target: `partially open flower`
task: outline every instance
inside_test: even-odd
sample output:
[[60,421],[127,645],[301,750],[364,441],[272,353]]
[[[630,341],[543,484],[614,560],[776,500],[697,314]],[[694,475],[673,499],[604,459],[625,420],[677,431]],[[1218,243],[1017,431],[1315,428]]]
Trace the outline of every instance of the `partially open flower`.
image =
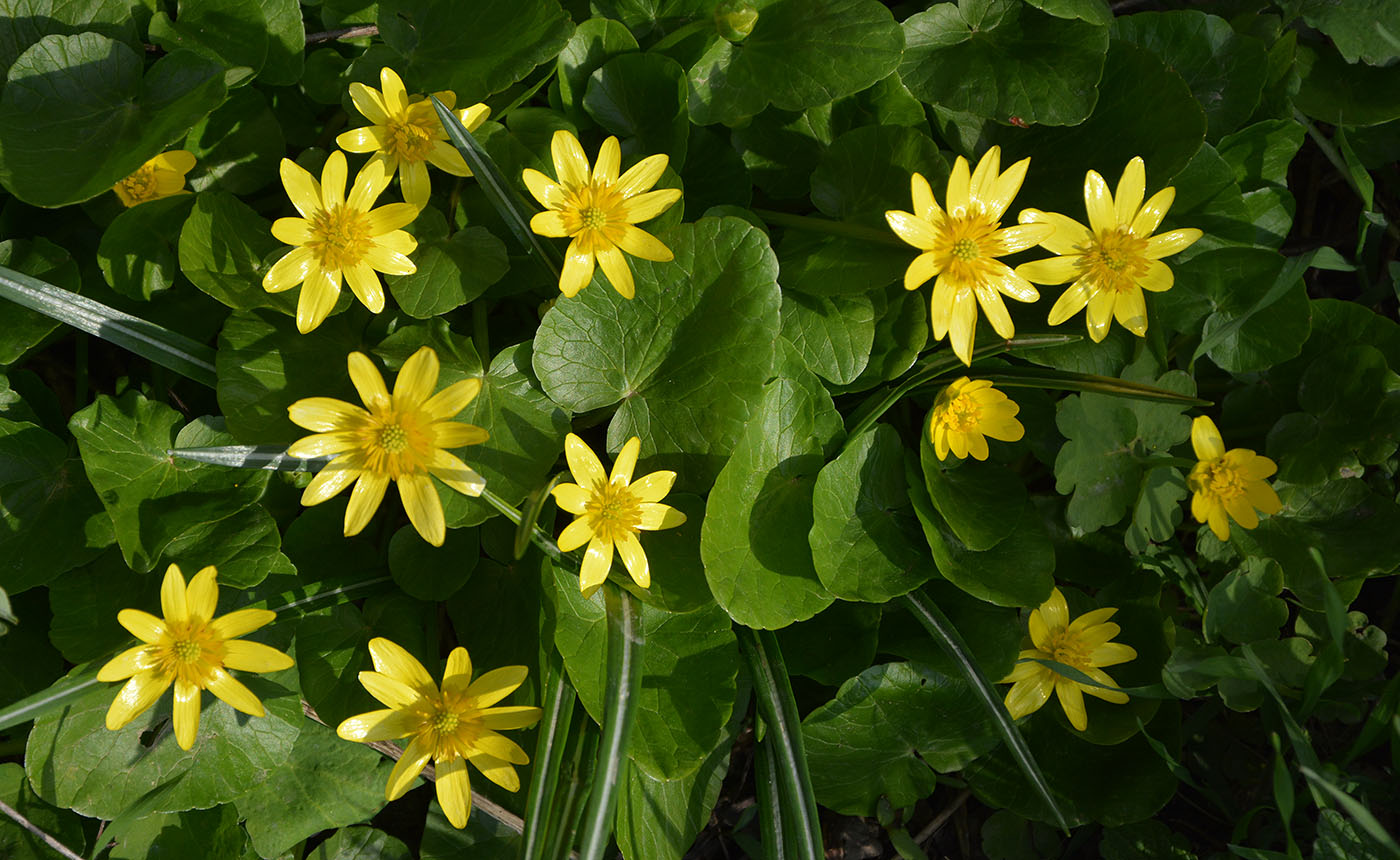
[[186,175],[196,164],[195,156],[186,150],[174,150],[152,157],[134,172],[114,185],[113,189],[125,207],[129,208],[142,203],[176,195],[192,193],[184,189]]
[[1260,523],[1256,511],[1268,515],[1276,514],[1282,507],[1281,500],[1265,479],[1274,474],[1277,468],[1273,461],[1248,449],[1225,449],[1222,437],[1213,421],[1208,416],[1199,416],[1192,422],[1191,441],[1198,461],[1188,476],[1188,485],[1193,494],[1191,504],[1192,515],[1199,522],[1208,522],[1213,533],[1222,541],[1228,540],[1231,518],[1244,529],[1253,529]]
[[946,387],[938,396],[930,417],[929,434],[939,460],[944,460],[950,451],[959,458],[970,456],[979,460],[986,460],[990,452],[985,437],[1006,441],[1018,441],[1024,436],[1024,426],[1015,418],[1020,407],[1002,392],[995,389],[989,380],[973,380],[963,376]]

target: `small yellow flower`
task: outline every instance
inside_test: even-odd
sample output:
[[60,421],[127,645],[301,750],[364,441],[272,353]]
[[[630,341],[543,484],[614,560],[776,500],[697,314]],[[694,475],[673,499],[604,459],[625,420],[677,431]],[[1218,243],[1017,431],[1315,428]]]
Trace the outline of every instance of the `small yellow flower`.
[[529,191],[548,211],[533,216],[530,227],[537,234],[550,237],[572,237],[560,279],[560,289],[567,298],[575,295],[591,281],[596,261],[616,291],[629,300],[635,295],[633,276],[623,252],[647,260],[665,262],[673,259],[672,251],[655,237],[633,225],[658,216],[682,197],[679,189],[650,190],[668,165],[668,155],[658,154],[643,159],[619,177],[621,152],[617,137],[609,137],[601,146],[596,164],[591,167],[578,139],[566,130],[558,130],[552,138],[551,151],[558,183],[534,169],[525,169],[522,176]]
[[1005,706],[1013,718],[1018,719],[1039,709],[1045,704],[1053,690],[1071,724],[1080,731],[1087,729],[1087,716],[1084,705],[1083,692],[1116,704],[1128,703],[1128,697],[1124,692],[1084,684],[1062,675],[1035,660],[1049,660],[1073,667],[1100,684],[1117,687],[1116,683],[1101,667],[1117,665],[1135,659],[1138,653],[1129,645],[1109,641],[1120,632],[1119,625],[1107,621],[1118,609],[1109,607],[1093,610],[1070,622],[1067,604],[1058,588],[1054,588],[1048,600],[1030,613],[1029,632],[1033,647],[1019,652],[1020,660],[1009,675],[998,683],[1013,683],[1005,698]]
[[581,570],[580,589],[585,594],[590,594],[605,581],[611,568],[615,548],[637,586],[648,588],[650,583],[649,562],[638,538],[639,530],[653,531],[677,527],[686,521],[685,514],[670,506],[658,503],[668,494],[677,476],[673,471],[656,471],[633,482],[632,477],[640,449],[640,438],[633,437],[622,447],[609,477],[597,457],[580,437],[571,433],[566,437],[565,454],[575,483],[560,484],[551,491],[560,508],[577,516],[561,533],[558,539],[559,549],[568,552],[588,544]]
[[1014,326],[1000,294],[1025,302],[1034,302],[1040,295],[1029,282],[995,258],[1030,248],[1048,236],[1053,228],[1043,225],[1025,225],[1000,228],[1000,220],[1021,186],[1031,159],[1023,159],[1000,173],[1000,148],[993,146],[970,174],[967,159],[958,156],[947,183],[946,210],[940,208],[926,179],[919,173],[912,174],[911,185],[914,212],[892,210],[885,213],[890,228],[905,242],[924,251],[908,266],[903,285],[911,291],[936,276],[931,303],[932,327],[935,340],[940,340],[950,333],[954,353],[970,366],[979,304],[999,336],[1014,337]]
[[327,317],[339,297],[342,275],[355,295],[371,312],[378,313],[384,308],[384,290],[376,271],[396,275],[412,274],[417,267],[405,256],[417,248],[416,240],[400,228],[412,222],[420,209],[409,203],[394,203],[370,209],[390,181],[383,162],[371,160],[358,174],[347,200],[346,194],[347,166],[344,154],[338,151],[327,157],[319,184],[306,170],[287,158],[281,161],[281,178],[290,199],[302,217],[279,218],[270,229],[275,238],[294,247],[273,265],[262,281],[264,289],[273,294],[303,284],[297,307],[296,324],[301,333],[311,332]]
[[472,804],[467,761],[495,784],[511,792],[517,791],[521,784],[513,765],[529,763],[528,754],[499,731],[529,727],[539,720],[542,710],[532,706],[491,707],[519,687],[527,675],[526,666],[510,666],[488,672],[473,682],[471,660],[465,648],[455,647],[449,655],[440,689],[418,660],[400,646],[382,637],[368,643],[375,670],[358,673],[364,688],[388,708],[347,718],[336,728],[342,739],[363,742],[384,741],[406,737],[412,739],[390,774],[386,789],[386,799],[393,802],[409,789],[430,758],[435,762],[437,798],[453,827],[465,828]]
[[[349,90],[354,106],[373,124],[342,133],[336,139],[337,145],[350,153],[375,153],[373,160],[381,162],[389,178],[398,172],[405,200],[419,208],[426,206],[431,192],[427,163],[456,176],[472,176],[471,172],[461,154],[450,144],[432,102],[422,95],[409,96],[400,78],[391,68],[383,67],[380,74],[381,91],[357,82],[350,85]],[[490,108],[479,103],[455,113],[468,131],[475,131],[489,117]],[[455,106],[456,93],[445,91],[433,94],[450,109]]]
[[138,609],[122,609],[117,621],[144,643],[122,652],[99,669],[97,680],[102,682],[127,681],[109,707],[105,723],[109,730],[119,730],[153,705],[170,685],[174,685],[173,721],[176,740],[181,749],[190,750],[197,736],[201,711],[201,691],[206,689],[239,711],[259,718],[266,713],[258,697],[227,673],[227,669],[259,673],[279,671],[293,666],[293,658],[267,645],[238,639],[274,620],[276,613],[265,609],[242,609],[214,618],[218,600],[217,571],[212,565],[204,568],[187,584],[177,565],[171,563],[163,579],[160,597],[164,619]]
[[451,488],[468,496],[479,496],[486,485],[483,478],[448,450],[487,441],[488,431],[474,425],[451,421],[481,390],[481,380],[474,378],[459,381],[434,394],[441,366],[433,349],[423,346],[403,364],[391,397],[378,370],[366,355],[355,351],[348,356],[349,375],[367,409],[334,398],[315,397],[298,400],[288,408],[291,421],[316,433],[292,444],[287,451],[293,457],[336,456],[308,483],[301,502],[309,507],[327,501],[356,481],[345,515],[344,534],[352,537],[364,528],[380,504],[390,481],[395,481],[408,516],[418,533],[433,546],[441,546],[445,537],[445,517],[430,474]]
[[1192,445],[1198,461],[1188,476],[1188,485],[1193,493],[1191,505],[1193,517],[1199,522],[1206,522],[1221,541],[1229,540],[1229,519],[1246,529],[1254,529],[1260,522],[1255,510],[1266,515],[1277,513],[1283,507],[1279,497],[1265,479],[1274,474],[1277,468],[1273,461],[1248,449],[1226,449],[1217,427],[1208,416],[1194,418],[1191,433]]
[[985,437],[1011,442],[1020,440],[1024,434],[1024,427],[1015,417],[1020,407],[1002,392],[995,389],[989,380],[973,380],[963,376],[949,385],[939,394],[931,415],[929,434],[939,460],[944,460],[950,451],[959,458],[971,456],[979,460],[987,459],[989,450]]
[[1145,186],[1144,160],[1136,156],[1126,165],[1114,194],[1110,194],[1106,181],[1092,169],[1086,175],[1084,192],[1089,228],[1063,215],[1029,208],[1020,212],[1020,222],[1054,225],[1054,232],[1039,244],[1059,256],[1019,265],[1016,273],[1035,283],[1051,285],[1074,281],[1051,308],[1049,323],[1056,326],[1087,307],[1087,329],[1094,342],[1103,341],[1113,318],[1135,335],[1144,336],[1148,326],[1143,290],[1162,292],[1173,286],[1173,273],[1160,259],[1185,249],[1200,238],[1203,231],[1188,227],[1153,236],[1174,199],[1174,187],[1165,187],[1144,203]]
[[184,150],[175,150],[159,154],[147,161],[133,173],[112,187],[125,207],[129,208],[145,202],[191,192],[184,189],[185,175],[195,166],[196,160],[193,154]]

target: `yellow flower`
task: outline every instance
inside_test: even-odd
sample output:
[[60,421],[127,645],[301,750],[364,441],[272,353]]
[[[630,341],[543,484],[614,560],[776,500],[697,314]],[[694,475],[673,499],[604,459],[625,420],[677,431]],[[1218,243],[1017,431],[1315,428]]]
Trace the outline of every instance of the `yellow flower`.
[[147,161],[133,173],[114,185],[113,189],[125,207],[129,208],[145,202],[191,192],[184,189],[185,175],[195,166],[196,160],[193,154],[184,150],[175,150],[159,154]]
[[529,763],[527,753],[498,731],[528,727],[540,719],[541,708],[530,706],[491,707],[519,687],[528,673],[525,666],[510,666],[488,672],[473,682],[471,660],[465,648],[455,647],[449,655],[440,690],[420,662],[400,646],[382,637],[368,643],[375,670],[358,673],[365,690],[388,707],[348,718],[336,728],[342,739],[365,742],[412,738],[391,773],[386,788],[386,799],[393,802],[408,790],[431,757],[435,763],[437,799],[455,828],[465,828],[472,805],[467,761],[495,784],[513,792],[521,786],[513,765]]
[[684,513],[660,502],[669,492],[676,478],[673,471],[653,472],[633,482],[632,477],[640,449],[640,438],[633,437],[623,446],[609,476],[597,457],[580,437],[571,433],[566,437],[565,454],[575,483],[560,484],[551,491],[560,508],[577,517],[560,534],[557,545],[566,553],[588,544],[581,570],[580,589],[588,595],[605,581],[611,568],[615,548],[637,586],[648,589],[650,582],[649,564],[638,537],[639,530],[653,531],[679,526],[687,520]]
[[266,713],[258,697],[227,673],[227,669],[260,673],[279,671],[293,666],[293,658],[267,645],[238,639],[274,620],[276,613],[265,609],[242,609],[214,618],[218,597],[217,572],[214,566],[205,567],[187,584],[177,565],[169,565],[160,592],[163,619],[137,609],[122,609],[117,621],[144,643],[122,652],[99,669],[97,680],[105,683],[128,679],[108,709],[105,726],[111,730],[119,730],[153,705],[170,686],[174,685],[173,721],[176,740],[181,749],[190,750],[196,738],[200,720],[202,690],[206,689],[239,711],[259,718]]
[[446,519],[430,474],[454,490],[469,496],[479,496],[486,485],[483,478],[447,449],[486,442],[488,431],[474,425],[450,421],[480,392],[481,380],[473,378],[459,381],[434,394],[440,367],[435,351],[425,345],[403,364],[391,397],[378,370],[366,355],[355,351],[348,356],[349,375],[367,409],[334,398],[315,397],[298,400],[288,408],[291,421],[316,433],[292,444],[287,451],[293,457],[336,456],[315,477],[303,492],[302,503],[310,507],[330,499],[357,480],[345,514],[344,535],[359,534],[380,505],[390,480],[395,481],[408,516],[418,533],[433,546],[443,545]]
[[1192,445],[1198,461],[1188,476],[1188,485],[1193,493],[1191,505],[1193,517],[1199,522],[1208,522],[1211,529],[1221,541],[1228,540],[1230,518],[1245,529],[1253,529],[1260,523],[1255,509],[1268,516],[1282,509],[1281,500],[1265,479],[1274,474],[1277,468],[1273,461],[1248,449],[1225,449],[1222,438],[1216,426],[1208,416],[1194,418],[1191,433]]
[[1004,173],[1000,172],[1000,148],[994,146],[984,155],[970,175],[967,159],[958,156],[947,183],[946,210],[940,208],[926,179],[919,173],[912,174],[911,185],[914,213],[892,210],[885,213],[890,227],[903,241],[924,251],[908,266],[903,285],[912,291],[936,276],[931,303],[934,340],[940,340],[950,333],[953,350],[964,363],[970,365],[979,303],[998,335],[1008,339],[1014,335],[1014,326],[1000,294],[1025,302],[1034,302],[1040,295],[1030,283],[995,258],[1032,247],[1050,234],[1052,228],[1038,224],[1000,228],[1000,219],[1019,190],[1029,165],[1029,157],[1014,164]]
[[[339,134],[335,142],[344,150],[356,153],[375,153],[373,160],[381,162],[388,178],[399,172],[404,199],[420,209],[427,204],[430,194],[427,162],[455,176],[471,176],[471,172],[460,153],[450,144],[432,102],[420,94],[409,97],[400,78],[391,68],[383,67],[380,74],[381,90],[376,90],[358,82],[350,84],[349,90],[354,106],[373,124]],[[468,131],[475,131],[489,116],[490,108],[479,103],[455,113]],[[450,109],[455,106],[455,94],[449,90],[433,94]]]
[[413,221],[419,210],[410,203],[394,203],[370,209],[389,182],[383,162],[373,160],[358,173],[348,199],[345,195],[347,168],[344,154],[337,151],[327,157],[319,183],[304,169],[287,158],[281,161],[281,178],[290,199],[302,216],[277,219],[270,230],[275,238],[295,247],[274,264],[263,279],[263,288],[271,294],[288,290],[304,282],[298,303],[296,318],[298,330],[304,334],[316,328],[329,314],[339,297],[342,275],[358,299],[375,314],[384,308],[384,291],[376,271],[398,275],[412,274],[417,268],[407,257],[417,246],[415,238],[399,229]]
[[550,237],[572,237],[560,279],[560,290],[569,298],[588,285],[594,273],[595,259],[616,291],[630,300],[635,292],[631,270],[623,252],[648,260],[664,262],[674,259],[669,247],[634,225],[660,215],[681,197],[680,189],[650,190],[668,165],[668,155],[658,154],[643,159],[619,177],[621,151],[616,136],[604,141],[592,169],[578,140],[569,131],[559,130],[553,136],[551,150],[558,183],[534,169],[525,169],[522,176],[529,191],[548,211],[533,216],[530,227],[537,234]]
[[1173,273],[1160,259],[1185,249],[1201,237],[1202,231],[1190,227],[1152,236],[1174,200],[1174,187],[1163,188],[1144,204],[1145,172],[1143,160],[1137,156],[1126,165],[1114,194],[1110,194],[1106,181],[1094,170],[1087,171],[1084,192],[1089,228],[1061,214],[1026,208],[1019,215],[1021,223],[1053,224],[1054,232],[1039,244],[1059,256],[1019,265],[1016,273],[1033,282],[1050,285],[1074,281],[1051,308],[1049,323],[1056,326],[1087,307],[1087,332],[1095,342],[1103,341],[1113,318],[1136,335],[1144,336],[1148,325],[1143,290],[1165,291],[1173,285]]
[[1117,665],[1136,658],[1137,652],[1130,646],[1109,641],[1120,632],[1119,625],[1107,621],[1118,609],[1108,607],[1096,609],[1070,622],[1067,603],[1056,587],[1047,601],[1030,613],[1029,632],[1033,647],[1019,652],[1020,660],[1009,675],[998,683],[1013,683],[1005,699],[1005,705],[1012,717],[1018,719],[1037,710],[1045,704],[1053,689],[1071,725],[1082,732],[1088,727],[1083,692],[1109,702],[1123,704],[1129,700],[1125,693],[1084,684],[1062,675],[1035,660],[1050,660],[1076,669],[1100,684],[1117,687],[1116,683],[1101,667]]
[[987,459],[989,450],[985,437],[1012,442],[1020,440],[1024,434],[1024,426],[1014,417],[1019,411],[1019,406],[1002,392],[995,389],[989,380],[972,380],[964,376],[954,381],[939,394],[931,415],[929,434],[939,460],[944,460],[950,451],[960,459],[970,455],[979,460]]

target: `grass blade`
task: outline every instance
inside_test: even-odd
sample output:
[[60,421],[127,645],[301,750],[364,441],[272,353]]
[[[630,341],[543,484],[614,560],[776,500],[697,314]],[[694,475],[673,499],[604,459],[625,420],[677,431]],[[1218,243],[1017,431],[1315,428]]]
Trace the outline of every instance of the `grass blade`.
[[521,860],[542,860],[549,839],[551,802],[558,790],[563,757],[576,708],[576,694],[568,679],[557,652],[552,651],[545,665],[542,683],[544,704],[537,744],[533,758],[534,769],[528,790],[520,853]]
[[1212,405],[1211,401],[1183,394],[1154,386],[1122,379],[1058,370],[1050,368],[1007,367],[984,371],[971,371],[968,376],[989,380],[1004,387],[1029,387],[1097,393],[1126,398],[1200,407]]
[[1400,846],[1387,830],[1363,804],[1342,790],[1316,771],[1306,766],[1298,768],[1311,784],[1318,786],[1333,797],[1353,821],[1393,857],[1400,858]]
[[778,782],[778,767],[772,743],[766,738],[756,744],[754,760],[758,815],[761,838],[763,860],[780,860],[787,854],[784,839],[784,821],[782,795]]
[[0,296],[91,335],[99,337],[210,388],[216,388],[215,352],[210,347],[163,327],[110,307],[78,294],[4,267],[0,267]]
[[961,669],[965,677],[982,700],[984,706],[1026,777],[1052,813],[1061,829],[1068,833],[1069,828],[1063,813],[1055,802],[1044,776],[1025,741],[1005,707],[1003,701],[974,660],[967,645],[946,615],[922,592],[916,590],[900,598],[935,640]]
[[449,139],[467,162],[487,198],[525,249],[545,266],[558,280],[562,267],[562,255],[555,245],[545,242],[530,229],[529,222],[534,213],[529,210],[491,157],[454,114],[436,96],[430,96]]
[[83,695],[91,688],[99,683],[96,679],[97,665],[90,664],[86,669],[59,680],[48,688],[18,701],[0,710],[0,731],[31,721]]
[[608,623],[608,696],[590,795],[582,824],[582,837],[579,852],[580,860],[602,860],[609,844],[623,769],[627,762],[626,754],[641,678],[641,653],[644,641],[639,610],[633,597],[623,589],[604,584]]
[[167,449],[168,455],[194,461],[234,468],[300,472],[305,471],[316,472],[332,459],[330,455],[312,458],[298,458],[289,456],[282,446],[260,446],[237,445]]
[[763,742],[772,745],[781,796],[779,806],[788,810],[795,826],[785,829],[784,843],[791,846],[790,856],[807,860],[822,860],[824,851],[798,714],[789,679],[775,635],[769,631],[736,626],[736,633],[741,652],[747,662],[757,696],[758,709],[768,731]]

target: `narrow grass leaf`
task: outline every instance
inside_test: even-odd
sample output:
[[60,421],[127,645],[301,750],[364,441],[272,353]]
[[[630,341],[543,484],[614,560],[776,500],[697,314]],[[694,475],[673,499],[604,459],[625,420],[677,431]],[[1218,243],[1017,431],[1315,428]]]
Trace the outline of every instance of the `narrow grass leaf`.
[[1319,787],[1333,797],[1354,822],[1378,843],[1391,857],[1400,858],[1400,845],[1370,811],[1366,806],[1339,788],[1318,772],[1307,766],[1302,766],[1298,769],[1308,779],[1309,783]]
[[334,457],[328,455],[323,457],[299,458],[289,456],[284,448],[279,446],[221,446],[168,449],[168,455],[189,460],[235,468],[303,472],[317,472]]
[[0,710],[0,731],[33,720],[82,696],[91,688],[99,683],[95,678],[97,668],[95,664],[85,670],[61,679],[46,689],[20,700]]
[[575,712],[577,698],[557,652],[551,651],[543,667],[542,687],[543,711],[535,753],[532,759],[534,767],[527,795],[520,854],[521,860],[543,860],[545,847],[549,841],[550,810],[559,787],[563,758]]
[[1047,368],[1007,367],[986,371],[972,371],[969,376],[989,380],[1002,387],[1028,387],[1081,392],[1089,392],[1134,399],[1202,407],[1211,405],[1212,401],[1194,397],[1154,386],[1128,380]]

